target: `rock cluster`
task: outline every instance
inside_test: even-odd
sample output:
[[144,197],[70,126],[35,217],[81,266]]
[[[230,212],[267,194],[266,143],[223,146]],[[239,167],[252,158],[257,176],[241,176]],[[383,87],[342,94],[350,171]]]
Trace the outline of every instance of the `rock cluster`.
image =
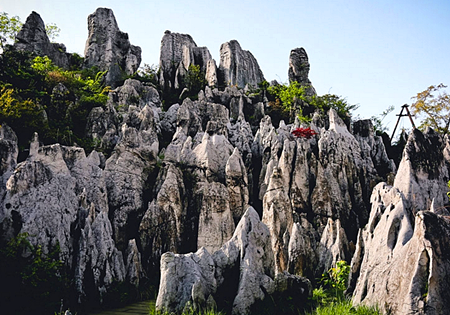
[[213,87],[217,85],[217,80],[216,65],[209,51],[206,47],[198,47],[190,35],[185,34],[173,33],[167,30],[164,35],[161,42],[160,65],[160,75],[159,79],[160,83],[166,91],[174,92],[175,90],[179,90],[185,87],[184,80],[191,65],[199,66],[202,73],[204,73],[209,86]]
[[371,305],[377,304],[385,313],[400,314],[444,314],[449,312],[448,304],[442,302],[449,299],[449,283],[445,280],[449,272],[448,264],[450,260],[444,247],[450,236],[450,227],[448,217],[448,212],[444,206],[448,203],[444,192],[448,181],[449,145],[448,138],[443,138],[430,129],[424,134],[415,129],[410,135],[395,179],[393,187],[381,182],[374,188],[371,198],[371,211],[368,223],[359,233],[355,254],[352,260],[352,272],[349,292],[353,291],[353,302]]
[[[238,314],[247,314],[260,304],[288,291],[305,298],[311,293],[308,278],[313,281],[339,260],[353,261],[349,293],[353,292],[353,303],[378,304],[386,313],[448,314],[448,240],[450,236],[446,196],[450,159],[449,139],[429,130],[425,134],[415,129],[410,135],[398,170],[387,154],[382,138],[375,135],[370,120],[355,121],[350,130],[335,111],[315,113],[309,126],[316,134],[310,138],[297,138],[291,133],[295,128],[304,126],[297,120],[290,124],[267,117],[268,101],[264,94],[250,93],[250,85],[256,87],[264,78],[255,58],[235,41],[222,44],[219,68],[206,47],[198,47],[191,36],[167,31],[161,41],[159,87],[132,79],[123,80],[123,74],[132,74],[140,64],[140,49],[130,44],[127,34],[120,31],[111,9],[99,9],[90,16],[85,67],[96,66],[107,72],[106,83],[114,87],[105,106],[93,108],[87,119],[86,132],[97,148],[88,155],[82,148],[40,144],[36,135],[30,146],[28,159],[18,163],[17,137],[12,129],[3,123],[0,128],[0,244],[23,232],[28,232],[33,245],[40,244],[46,254],[59,244],[60,255],[74,280],[77,302],[101,302],[121,281],[138,289],[162,273],[157,309],[178,312],[188,308],[200,309],[216,307]],[[43,32],[43,21],[33,12],[20,34],[17,46],[57,59]],[[316,94],[308,77],[309,61],[303,48],[292,50],[289,62],[289,79],[307,87],[308,95]],[[209,83],[192,99],[179,97],[190,65],[197,65]],[[176,101],[163,103],[162,96],[174,92]],[[54,88],[54,98],[66,88],[61,85]],[[396,174],[391,186],[385,183]]]
[[159,292],[156,304],[157,311],[180,312],[191,306],[196,310],[217,308],[217,303],[223,303],[224,295],[232,299],[232,314],[249,314],[252,306],[258,301],[262,301],[277,292],[281,292],[290,289],[295,289],[302,294],[295,298],[305,300],[311,293],[311,285],[307,279],[282,273],[275,275],[274,270],[274,263],[269,230],[260,220],[258,214],[253,208],[249,207],[238,224],[232,238],[219,249],[211,254],[203,247],[195,253],[181,255],[169,252],[162,255],[161,260],[161,279]]

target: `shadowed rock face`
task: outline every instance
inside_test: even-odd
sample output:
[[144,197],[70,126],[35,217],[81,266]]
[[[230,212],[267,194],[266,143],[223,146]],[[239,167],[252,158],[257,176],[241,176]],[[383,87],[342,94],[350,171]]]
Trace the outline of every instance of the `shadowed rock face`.
[[117,84],[124,79],[125,75],[130,75],[137,71],[141,61],[141,48],[130,44],[128,34],[120,31],[112,10],[107,8],[98,8],[95,12],[88,17],[88,30],[89,34],[86,42],[85,53],[85,67],[97,66],[101,71],[108,71],[105,78],[106,84],[114,88],[117,87]]
[[248,51],[242,49],[239,43],[235,40],[232,40],[221,45],[220,50],[219,83],[226,86],[232,86],[236,85],[240,88],[244,88],[248,83],[254,87],[257,87],[257,84],[265,80],[262,72],[255,57]]
[[66,49],[63,44],[51,43],[45,31],[45,25],[39,14],[33,11],[28,17],[20,32],[16,36],[16,42],[13,46],[20,50],[24,50],[33,52],[40,56],[48,56],[54,63],[56,65],[63,68],[69,68],[69,55],[71,54],[66,53]]
[[381,183],[375,187],[372,197],[372,210],[369,222],[365,228],[360,234],[355,255],[352,261],[353,285],[356,279],[356,286],[353,293],[353,300],[354,304],[378,305],[385,313],[394,314],[448,314],[450,310],[447,302],[450,297],[450,285],[448,281],[450,270],[450,258],[448,251],[444,249],[450,237],[450,222],[447,217],[440,216],[430,211],[420,211],[414,216],[406,204],[402,193],[395,188]]

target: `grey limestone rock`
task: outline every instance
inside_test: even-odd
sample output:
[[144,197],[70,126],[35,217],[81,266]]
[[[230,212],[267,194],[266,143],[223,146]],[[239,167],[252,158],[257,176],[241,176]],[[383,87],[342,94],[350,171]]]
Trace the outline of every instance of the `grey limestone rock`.
[[238,148],[235,147],[233,152],[227,162],[225,170],[226,178],[226,186],[227,186],[230,203],[230,208],[233,214],[233,218],[236,225],[248,207],[249,198],[248,185],[248,178],[246,169],[243,161],[239,152]]
[[128,247],[126,253],[127,257],[125,265],[127,270],[126,273],[127,282],[134,285],[137,288],[139,288],[141,278],[143,278],[145,274],[143,270],[141,259],[141,254],[137,246],[135,238],[128,241]]
[[99,8],[88,17],[88,37],[85,48],[85,57],[84,66],[88,68],[96,65],[101,71],[107,71],[105,78],[105,83],[113,88],[117,87],[123,79],[125,75],[130,75],[136,72],[141,62],[141,47],[131,45],[127,33],[120,31],[112,10],[107,8]]
[[175,33],[166,30],[161,42],[160,61],[160,74],[159,81],[165,91],[181,90],[185,87],[184,83],[184,79],[189,69],[189,65],[194,65],[199,66],[202,73],[206,74],[207,82],[212,86],[217,84],[216,66],[209,51],[206,47],[198,47],[190,35]]
[[265,117],[260,123],[260,127],[255,136],[251,153],[262,160],[262,166],[259,177],[259,197],[262,201],[262,212],[263,222],[270,228],[273,248],[276,259],[277,272],[287,270],[314,277],[331,267],[337,260],[350,259],[359,228],[367,222],[369,210],[370,185],[381,177],[376,177],[377,171],[373,165],[374,154],[370,150],[364,151],[360,148],[373,138],[357,140],[348,130],[346,126],[332,109],[328,115],[328,123],[321,124],[327,127],[318,128],[313,120],[311,127],[319,134],[311,139],[296,138],[289,133],[295,126],[287,126],[281,121],[278,129],[274,128],[269,117]]
[[51,43],[45,30],[45,25],[39,14],[33,11],[29,16],[16,37],[16,42],[13,46],[19,50],[23,50],[32,52],[39,56],[47,56],[52,60],[54,64],[65,69],[69,67],[70,54],[66,52],[66,48],[63,44]]
[[[360,144],[361,150],[361,154],[365,157],[370,157],[373,165],[368,165],[367,170],[377,171],[372,174],[368,174],[366,175],[372,179],[378,176],[383,178],[390,174],[395,174],[397,169],[393,160],[389,159],[382,138],[375,135],[373,125],[371,119],[359,120],[354,122],[353,127],[353,134]],[[368,161],[370,160],[366,159],[364,160]]]
[[140,223],[139,230],[139,236],[141,245],[143,249],[143,258],[146,264],[156,260],[165,252],[169,251],[174,252],[178,252],[182,250],[180,247],[182,243],[181,238],[185,231],[184,227],[186,222],[187,208],[184,199],[186,190],[183,180],[183,175],[180,169],[171,163],[168,163],[163,172],[160,173],[161,179],[160,187],[155,199],[150,202],[146,211]]
[[289,68],[288,72],[289,82],[298,82],[302,86],[306,86],[306,93],[311,96],[317,94],[309,79],[310,64],[308,58],[308,56],[304,48],[297,48],[292,50],[291,49],[289,60]]
[[217,68],[215,60],[211,59],[207,61],[206,69],[205,78],[208,83],[209,87],[214,87],[218,86],[218,81]]
[[[0,174],[1,178],[5,179],[9,177],[10,173],[14,170],[17,164],[18,148],[17,137],[13,130],[6,124],[2,124],[0,127]],[[2,180],[2,186],[4,184]]]
[[[445,208],[448,202],[446,197],[448,174],[448,138],[440,135],[429,129],[424,133],[414,129],[410,135],[392,187],[380,182],[374,189],[371,198],[372,206],[368,223],[359,233],[357,246],[352,261],[352,271],[349,292],[353,292],[353,301],[357,304],[378,304],[385,313],[400,314],[444,314],[450,311],[444,302],[448,299],[449,286],[448,281],[440,281],[448,276],[449,269],[445,246],[450,236],[449,222],[447,218],[448,212]],[[390,292],[396,292],[395,296]]]
[[[414,215],[417,211],[430,209],[432,201],[435,209],[443,209],[448,202],[448,198],[444,193],[447,189],[446,184],[449,178],[448,164],[450,160],[448,153],[450,149],[450,142],[447,136],[445,138],[430,128],[423,133],[416,129],[414,129],[409,136],[403,154],[394,182],[393,186],[399,189],[405,196],[408,206],[412,208]],[[448,215],[446,211],[443,212]]]
[[[74,256],[77,258],[74,270],[75,285],[78,295],[78,303],[81,304],[87,300],[96,303],[101,303],[111,284],[115,281],[124,281],[126,276],[125,266],[121,252],[117,250],[112,235],[112,229],[107,212],[103,211],[97,214],[93,208],[93,203],[86,209],[82,207],[79,211],[79,221],[80,237],[78,243],[78,253]],[[85,284],[93,281],[96,292],[91,292],[92,289]],[[101,301],[90,300],[92,295],[99,295]],[[88,278],[90,274],[93,279]]]
[[262,72],[254,56],[248,51],[242,49],[239,43],[235,40],[232,40],[221,45],[220,50],[219,80],[219,84],[222,84],[226,86],[233,86],[235,85],[243,89],[248,83],[254,87],[257,87],[257,84],[265,80]]
[[[75,286],[79,303],[85,301],[87,296],[99,296],[101,300],[114,280],[125,280],[125,269],[121,253],[117,249],[112,237],[112,228],[108,216],[108,205],[105,180],[100,166],[102,162],[101,155],[94,151],[86,158],[83,148],[67,147],[57,144],[40,147],[37,134],[30,146],[30,153],[26,161],[19,163],[6,182],[5,195],[2,199],[0,220],[4,227],[5,220],[15,221],[13,226],[20,227],[13,233],[28,233],[30,242],[34,245],[41,245],[44,254],[50,252],[58,244],[60,248],[60,258],[73,273]],[[87,285],[87,283],[95,283],[93,287]]]
[[215,267],[213,258],[209,252],[204,248],[200,248],[197,252],[183,255],[169,252],[165,253],[161,256],[161,276],[158,296],[156,302],[156,310],[163,311],[181,313],[186,306],[189,307],[188,301],[192,303],[194,308],[199,309],[205,306],[205,303],[208,299],[217,289],[217,282],[214,276]]
[[198,227],[197,248],[204,247],[212,253],[217,250],[232,237],[235,227],[233,219],[233,214],[230,205],[230,197],[226,186],[218,182],[214,182],[210,183],[206,182],[198,182],[196,189],[195,194],[199,201],[199,218]]
[[445,247],[450,236],[450,226],[447,218],[428,211],[420,211],[413,214],[412,209],[408,207],[403,193],[396,188],[380,183],[375,187],[372,197],[372,208],[369,222],[360,234],[355,255],[352,261],[352,276],[355,280],[349,283],[356,283],[353,294],[353,300],[354,304],[378,305],[384,313],[397,314],[445,314],[449,312],[448,304],[444,302],[450,298],[450,286],[447,280],[450,270],[448,252]]

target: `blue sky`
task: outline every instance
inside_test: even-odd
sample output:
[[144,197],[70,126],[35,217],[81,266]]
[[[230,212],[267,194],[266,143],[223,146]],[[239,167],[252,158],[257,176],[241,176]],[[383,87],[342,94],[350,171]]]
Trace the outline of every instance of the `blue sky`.
[[[319,95],[333,93],[347,98],[348,102],[361,107],[354,113],[365,119],[378,114],[392,104],[396,109],[385,121],[392,131],[402,104],[411,103],[411,97],[433,84],[450,84],[450,1],[386,0],[289,1],[285,0],[235,1],[186,1],[170,0],[148,1],[110,1],[82,0],[69,2],[52,0],[39,1],[25,0],[0,0],[0,11],[19,16],[23,22],[33,10],[40,14],[45,23],[54,23],[62,30],[56,41],[65,44],[68,50],[83,55],[87,34],[87,16],[98,7],[108,7],[112,9],[121,30],[128,33],[132,44],[140,46],[143,52],[143,63],[158,65],[160,42],[165,30],[190,34],[199,46],[207,46],[218,64],[220,45],[232,39],[238,40],[243,49],[251,51],[256,58],[267,80],[287,81],[288,61],[290,50],[297,47],[304,47],[308,53],[311,65],[310,78]],[[409,122],[405,118],[401,125],[409,129]]]

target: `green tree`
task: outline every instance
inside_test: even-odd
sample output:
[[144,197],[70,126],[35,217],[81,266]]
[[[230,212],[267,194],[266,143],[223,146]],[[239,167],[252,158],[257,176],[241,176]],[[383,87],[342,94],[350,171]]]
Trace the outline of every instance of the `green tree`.
[[20,30],[22,26],[22,22],[21,22],[19,17],[17,16],[9,17],[7,12],[0,12],[0,47],[2,51],[3,49],[7,43],[11,43],[14,42],[16,35]]
[[428,127],[430,127],[439,132],[444,133],[449,133],[450,117],[450,96],[444,89],[448,87],[442,83],[438,85],[432,85],[412,98],[414,102],[411,107],[412,109],[412,114],[417,115],[424,115],[425,117],[418,128],[422,130]]
[[189,96],[194,96],[198,94],[200,90],[204,89],[207,83],[206,78],[205,80],[205,75],[201,70],[200,66],[191,64],[188,69],[188,71],[184,79],[184,83],[186,87],[189,91]]
[[56,37],[58,37],[61,30],[60,29],[56,24],[52,23],[49,23],[45,25],[45,29],[50,41],[53,42],[55,41]]

